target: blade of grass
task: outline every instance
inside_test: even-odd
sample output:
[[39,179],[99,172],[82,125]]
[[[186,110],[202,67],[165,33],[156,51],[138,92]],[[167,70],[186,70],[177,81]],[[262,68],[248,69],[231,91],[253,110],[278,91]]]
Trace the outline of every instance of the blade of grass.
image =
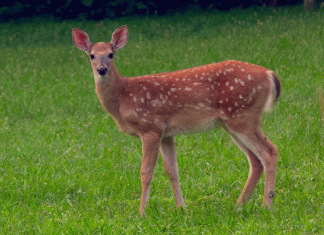
[[322,120],[324,125],[324,100],[322,90],[321,88],[318,88],[317,91],[318,98],[320,109]]

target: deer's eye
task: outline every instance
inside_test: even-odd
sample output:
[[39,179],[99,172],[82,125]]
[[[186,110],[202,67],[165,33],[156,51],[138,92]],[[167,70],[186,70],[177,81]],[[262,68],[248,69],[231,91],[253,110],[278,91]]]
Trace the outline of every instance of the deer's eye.
[[90,58],[92,61],[95,57],[95,55],[94,54],[90,54]]
[[108,56],[109,59],[113,59],[114,55],[113,53],[109,53]]

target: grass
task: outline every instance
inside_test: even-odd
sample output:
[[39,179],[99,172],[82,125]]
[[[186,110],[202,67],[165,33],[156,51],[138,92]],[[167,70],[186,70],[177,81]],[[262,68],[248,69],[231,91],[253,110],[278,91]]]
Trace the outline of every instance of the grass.
[[319,88],[317,89],[318,97],[319,105],[321,113],[321,115],[323,123],[324,125],[324,102],[323,93],[321,88]]
[[[235,234],[313,234],[324,232],[324,173],[322,169],[324,152],[323,127],[321,114],[317,99],[317,87],[323,87],[324,64],[324,10],[320,9],[312,13],[304,13],[301,7],[237,9],[228,12],[208,11],[189,12],[163,16],[128,17],[100,22],[88,21],[55,21],[38,18],[2,23],[0,29],[0,161],[0,234],[136,234],[140,233]],[[243,187],[248,174],[248,163],[244,155],[231,141],[225,132],[218,130],[202,134],[177,137],[178,158],[180,179],[188,213],[176,210],[172,191],[160,158],[157,165],[146,216],[140,217],[138,212],[141,190],[140,182],[141,144],[139,140],[119,132],[111,117],[101,108],[94,91],[94,84],[88,57],[71,44],[71,29],[76,26],[86,31],[93,41],[110,41],[111,34],[117,27],[124,24],[128,25],[130,36],[127,46],[115,56],[116,65],[122,75],[131,76],[174,70],[230,59],[246,61],[264,66],[275,71],[282,81],[282,95],[279,103],[272,113],[264,116],[263,125],[266,134],[279,148],[279,159],[275,201],[272,211],[261,208],[264,177],[255,190],[249,203],[240,209],[235,209],[235,202]]]

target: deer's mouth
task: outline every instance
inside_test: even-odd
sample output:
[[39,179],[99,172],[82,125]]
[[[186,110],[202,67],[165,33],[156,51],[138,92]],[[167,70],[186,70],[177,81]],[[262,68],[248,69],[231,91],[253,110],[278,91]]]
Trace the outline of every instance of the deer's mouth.
[[105,76],[108,72],[108,68],[103,66],[99,66],[101,67],[98,67],[97,72],[100,74],[98,75]]

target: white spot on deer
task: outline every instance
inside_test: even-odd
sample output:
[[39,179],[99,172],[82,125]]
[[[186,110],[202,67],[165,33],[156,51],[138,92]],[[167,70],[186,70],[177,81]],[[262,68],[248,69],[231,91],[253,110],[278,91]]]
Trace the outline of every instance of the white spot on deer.
[[243,97],[240,93],[239,95],[239,99],[243,99]]
[[185,87],[186,92],[187,91],[191,91],[193,89],[190,87]]
[[152,104],[159,105],[161,106],[161,101],[158,99],[156,99],[152,101]]
[[167,93],[170,97],[171,93],[169,90]]
[[212,81],[211,77],[208,77],[208,81],[211,82],[212,82]]
[[249,73],[247,77],[249,79],[247,80],[252,80],[253,79],[251,75]]
[[258,85],[257,89],[260,90],[262,89],[262,86],[260,85]]
[[229,81],[228,83],[227,81],[225,85],[228,86],[229,85]]
[[179,91],[183,90],[181,89],[183,88],[178,88]]
[[146,88],[147,87],[143,86],[143,90],[146,90]]
[[221,104],[225,102],[222,100],[219,101],[220,105]]
[[138,117],[138,113],[135,111],[133,111],[133,115],[136,117]]
[[239,107],[239,106],[238,102],[236,102],[234,103],[235,107]]
[[149,92],[147,92],[146,95],[147,99],[150,99],[151,97]]
[[155,82],[154,81],[155,86],[159,86],[160,84],[161,83]]
[[230,90],[234,90],[234,87],[232,86],[231,85]]
[[243,86],[245,86],[245,82],[244,81],[240,81],[240,84]]
[[239,82],[237,78],[234,78],[234,82],[237,83]]
[[212,101],[210,99],[206,98],[206,100],[208,103],[212,103]]
[[145,102],[144,98],[141,98],[141,102],[144,103]]
[[193,85],[197,86],[203,84],[199,82],[194,82]]
[[177,107],[182,107],[182,104],[178,103],[177,102]]
[[138,101],[137,100],[135,96],[133,98],[134,102]]
[[197,104],[201,107],[205,107],[206,106],[202,103]]
[[240,70],[243,72],[246,70],[242,69]]
[[228,107],[228,111],[231,112],[232,111],[232,107]]
[[211,87],[214,91],[214,85],[211,85]]
[[171,92],[175,92],[176,90],[176,88],[171,88],[170,90]]

